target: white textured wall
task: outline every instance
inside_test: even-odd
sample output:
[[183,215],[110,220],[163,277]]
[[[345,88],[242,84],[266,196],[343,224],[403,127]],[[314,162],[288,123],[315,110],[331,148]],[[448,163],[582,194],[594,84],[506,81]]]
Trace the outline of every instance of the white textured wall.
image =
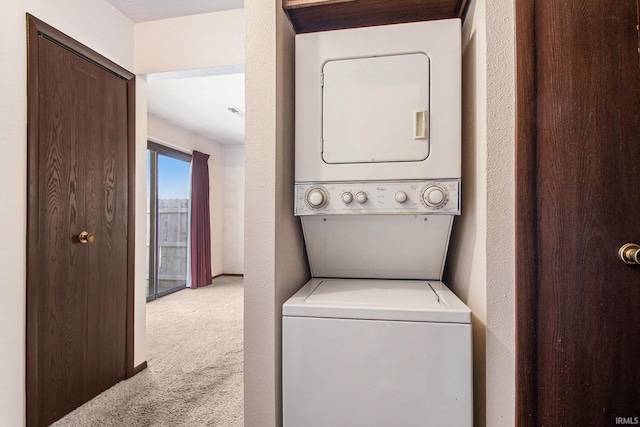
[[463,185],[462,215],[455,223],[447,274],[447,281],[473,311],[474,343],[474,414],[476,426],[506,427],[514,425],[515,380],[514,307],[514,152],[514,50],[513,5],[511,0],[473,0],[469,5],[463,29]]
[[146,22],[136,24],[136,73],[141,74],[207,68],[214,66],[228,66],[244,64],[245,43],[244,36],[244,13],[242,9]]
[[304,244],[300,219],[294,216],[294,160],[295,146],[294,141],[295,89],[295,34],[281,6],[281,2],[276,0],[276,59],[277,113],[275,122],[276,138],[276,178],[275,231],[276,241],[275,264],[275,328],[276,382],[275,386],[276,402],[276,426],[282,425],[281,356],[282,338],[281,334],[282,316],[282,305],[310,279],[307,259],[305,255]]
[[[215,276],[223,273],[224,233],[224,193],[225,171],[225,151],[222,145],[166,121],[156,116],[148,114],[147,136],[150,140],[182,151],[191,152],[195,150],[211,155],[208,161],[209,170],[210,192],[211,236],[212,252],[211,256],[212,266],[212,274]],[[146,190],[145,192],[145,207],[146,205]]]
[[0,270],[2,274],[0,290],[0,321],[4,326],[0,332],[0,402],[0,426],[22,426],[25,421],[25,340],[26,250],[25,244],[26,228],[27,161],[26,154],[26,14],[28,12],[60,30],[127,69],[133,70],[134,47],[133,42],[134,24],[103,0],[14,0],[3,3],[0,15],[2,61],[0,61],[0,90],[3,95],[0,99],[0,142],[3,154],[0,158],[0,236]]
[[227,145],[224,149],[224,197],[223,201],[224,213],[223,264],[223,274],[244,274],[244,217],[245,211],[244,206],[245,184],[245,146]]
[[301,226],[293,215],[293,41],[294,35],[283,13],[280,1],[245,0],[246,51],[246,129],[245,160],[246,164],[245,199],[245,318],[244,325],[245,347],[245,427],[268,427],[281,425],[281,308],[284,301],[306,282],[307,276],[306,261],[303,257]]
[[487,178],[487,165],[486,58],[485,0],[475,0],[470,2],[467,14],[462,28],[463,79],[462,186],[462,215],[455,219],[447,268],[446,282],[454,291],[472,310],[473,333],[474,377],[474,414],[475,426],[485,427],[486,389],[486,298],[487,276],[486,256],[487,233],[487,196],[486,192]]
[[515,206],[514,183],[515,169],[514,160],[515,124],[515,55],[514,5],[512,0],[486,0],[487,90],[487,261],[487,325],[486,338],[487,354],[487,425],[492,427],[513,426],[515,421],[515,246],[514,216]]
[[3,59],[0,63],[0,90],[3,95],[0,99],[0,143],[3,154],[0,158],[0,211],[0,236],[0,270],[2,274],[0,289],[0,321],[4,326],[0,331],[0,383],[0,425],[22,426],[25,419],[25,342],[26,248],[25,244],[26,228],[26,196],[27,192],[26,173],[26,41],[25,6],[23,2],[15,1],[3,5],[0,20],[2,35],[0,39],[0,49]]

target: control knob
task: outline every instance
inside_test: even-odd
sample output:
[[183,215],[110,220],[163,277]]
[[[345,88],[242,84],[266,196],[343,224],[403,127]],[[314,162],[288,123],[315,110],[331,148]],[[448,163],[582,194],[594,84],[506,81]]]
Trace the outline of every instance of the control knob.
[[422,198],[425,204],[430,207],[435,208],[439,208],[445,205],[447,201],[447,193],[445,189],[437,185],[433,185],[426,188],[423,193]]
[[367,200],[367,194],[364,192],[358,192],[355,196],[355,200],[360,204],[364,204]]
[[403,191],[397,191],[395,195],[395,200],[400,203],[404,203],[407,199],[407,194]]
[[309,191],[306,198],[308,203],[311,207],[316,209],[321,208],[325,206],[327,202],[327,198],[326,194],[324,190],[320,188],[314,188]]
[[343,192],[341,196],[342,201],[346,204],[350,204],[353,200],[353,194],[350,192]]

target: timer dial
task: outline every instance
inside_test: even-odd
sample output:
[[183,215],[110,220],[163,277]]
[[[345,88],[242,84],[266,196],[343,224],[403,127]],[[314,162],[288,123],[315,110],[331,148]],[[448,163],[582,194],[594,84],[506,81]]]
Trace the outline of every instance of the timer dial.
[[366,202],[367,200],[367,194],[364,192],[358,192],[355,196],[355,200],[360,204],[362,204]]
[[318,209],[324,207],[327,203],[327,196],[324,190],[320,188],[312,188],[307,194],[306,199],[308,204],[313,208]]
[[422,198],[425,204],[430,207],[435,208],[440,208],[446,204],[448,195],[445,189],[437,185],[433,185],[426,188],[423,193]]

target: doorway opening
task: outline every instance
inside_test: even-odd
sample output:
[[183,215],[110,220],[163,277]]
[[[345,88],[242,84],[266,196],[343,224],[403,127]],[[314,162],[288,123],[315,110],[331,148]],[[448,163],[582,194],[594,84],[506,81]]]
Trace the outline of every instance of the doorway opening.
[[153,142],[148,140],[147,151],[147,236],[146,240],[147,290],[147,302],[185,288],[188,280],[188,261],[190,189],[190,169],[191,155]]
[[[157,148],[157,183],[153,182],[151,160],[148,158],[147,185],[158,186],[158,204],[162,203],[163,173],[162,166],[166,156],[191,154],[197,152],[208,155],[211,261],[212,285],[193,287],[190,279],[186,280],[187,289],[179,282],[178,292],[160,289],[156,297],[148,296],[146,308],[146,339],[148,364],[163,373],[157,379],[171,384],[171,389],[186,390],[200,397],[189,401],[202,406],[201,397],[207,396],[214,399],[204,407],[222,409],[225,415],[209,411],[216,420],[213,424],[235,425],[242,420],[243,348],[244,198],[245,149],[244,144],[244,68],[227,66],[218,68],[163,72],[146,75],[147,124],[147,148]],[[169,254],[163,246],[157,255],[160,263],[159,278],[168,273],[163,256]],[[185,404],[182,396],[173,403],[184,410]],[[186,256],[188,273],[191,257],[199,255],[195,251]],[[162,220],[158,219],[157,226],[159,240],[161,235]],[[173,184],[179,179],[171,178]],[[177,358],[183,362],[176,365]],[[149,150],[149,156],[156,154]],[[185,248],[191,248],[191,241]]]

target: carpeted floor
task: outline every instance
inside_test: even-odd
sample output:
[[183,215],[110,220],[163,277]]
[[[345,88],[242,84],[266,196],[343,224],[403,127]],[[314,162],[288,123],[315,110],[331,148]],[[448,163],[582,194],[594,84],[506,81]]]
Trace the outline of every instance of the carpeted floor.
[[75,427],[98,426],[102,427],[181,426],[197,427],[204,426],[219,426],[230,427],[243,426],[243,279],[238,277],[220,277],[210,286],[193,290],[186,289],[151,302],[147,303],[147,354],[148,368],[132,378],[119,383],[55,423],[54,427]]

